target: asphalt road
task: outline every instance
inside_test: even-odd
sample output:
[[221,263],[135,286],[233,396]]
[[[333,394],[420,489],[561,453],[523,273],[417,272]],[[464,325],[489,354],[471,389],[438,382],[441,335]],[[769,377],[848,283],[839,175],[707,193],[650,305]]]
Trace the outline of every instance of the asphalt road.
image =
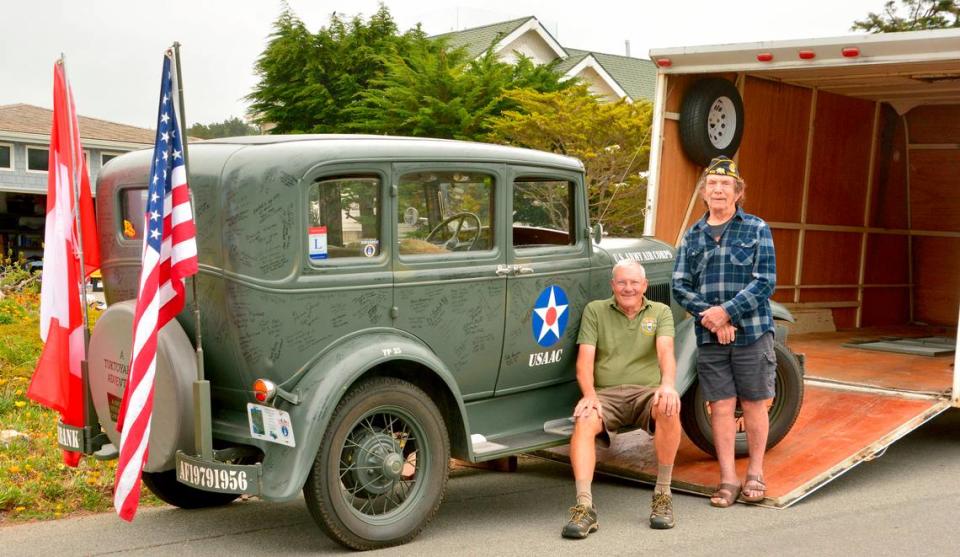
[[[453,472],[440,513],[418,538],[405,546],[369,553],[373,555],[625,555],[654,552],[658,555],[960,555],[960,410],[952,410],[907,436],[874,461],[864,463],[787,510],[774,510],[738,505],[730,509],[712,509],[705,498],[677,494],[674,502],[678,525],[671,531],[651,531],[646,524],[651,488],[615,479],[597,479],[593,492],[599,510],[600,530],[583,541],[564,540],[558,536],[574,494],[568,466],[529,457],[521,458],[518,473],[502,473],[463,468]],[[109,514],[0,528],[0,555],[121,555],[140,556],[245,555],[250,554],[289,555],[345,553],[314,526],[302,500],[279,504],[250,500],[215,509],[187,511],[167,507],[142,511],[131,525]]]

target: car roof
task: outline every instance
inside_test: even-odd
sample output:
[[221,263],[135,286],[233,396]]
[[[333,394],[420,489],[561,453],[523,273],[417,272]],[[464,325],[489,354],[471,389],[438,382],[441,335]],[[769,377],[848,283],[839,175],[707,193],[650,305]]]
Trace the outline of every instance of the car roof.
[[224,144],[255,148],[262,146],[285,144],[290,147],[296,147],[298,142],[311,151],[329,151],[331,158],[356,159],[389,158],[431,160],[492,161],[543,165],[579,171],[583,170],[583,164],[576,158],[530,149],[476,142],[429,138],[367,135],[309,134],[275,135],[245,136],[213,139],[190,144],[194,146]]

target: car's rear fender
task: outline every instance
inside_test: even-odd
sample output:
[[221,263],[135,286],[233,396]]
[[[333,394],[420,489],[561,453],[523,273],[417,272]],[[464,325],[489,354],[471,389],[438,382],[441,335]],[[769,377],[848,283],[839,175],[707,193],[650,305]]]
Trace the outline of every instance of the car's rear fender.
[[[271,444],[265,454],[260,495],[269,500],[284,500],[296,497],[304,484],[312,466],[323,436],[339,402],[355,383],[366,377],[376,375],[393,375],[405,378],[427,390],[444,414],[451,432],[451,439],[456,445],[456,439],[469,439],[469,429],[465,410],[459,390],[450,371],[427,346],[414,337],[397,330],[380,329],[356,333],[332,344],[337,347],[321,355],[292,391],[299,399],[297,405],[282,401],[276,406],[289,412],[294,429],[297,448]],[[469,443],[465,443],[466,451],[470,450]]]

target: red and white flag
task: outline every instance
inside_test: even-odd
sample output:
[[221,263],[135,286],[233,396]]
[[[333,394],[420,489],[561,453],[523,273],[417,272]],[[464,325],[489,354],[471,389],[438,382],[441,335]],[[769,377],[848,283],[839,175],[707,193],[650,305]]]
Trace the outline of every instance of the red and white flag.
[[[44,346],[27,392],[28,397],[59,412],[65,424],[82,427],[84,404],[81,376],[81,361],[85,356],[81,291],[83,280],[100,265],[99,248],[87,168],[81,145],[73,96],[61,61],[54,65],[53,112],[49,151],[47,204],[45,227],[44,263],[41,282],[40,333]],[[71,466],[77,466],[82,453],[63,450],[64,462]],[[76,195],[79,187],[79,220],[82,234],[77,234]],[[84,267],[79,261],[80,236],[83,240]]]
[[118,464],[115,482],[114,505],[119,516],[128,522],[134,518],[139,502],[141,471],[147,459],[157,359],[158,331],[181,311],[184,305],[185,278],[197,272],[197,255],[195,232],[183,153],[184,141],[180,133],[180,111],[176,104],[177,86],[177,72],[173,53],[168,51],[164,58],[156,140],[148,187],[141,275],[133,325],[133,344],[131,363],[118,422],[121,433]]

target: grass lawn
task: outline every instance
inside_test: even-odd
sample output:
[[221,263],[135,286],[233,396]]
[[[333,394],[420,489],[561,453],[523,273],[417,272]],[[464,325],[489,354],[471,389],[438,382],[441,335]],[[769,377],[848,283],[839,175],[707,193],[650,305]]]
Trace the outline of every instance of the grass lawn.
[[[33,370],[42,347],[39,337],[39,295],[35,292],[6,293],[0,303],[0,430],[13,430],[28,435],[28,439],[19,438],[0,448],[0,524],[39,519],[52,519],[79,513],[112,511],[112,493],[116,461],[101,462],[91,457],[84,457],[76,468],[65,466],[55,437],[58,414],[29,400],[26,393]],[[141,506],[163,504],[143,487]],[[91,308],[90,319],[94,323],[98,313]]]

